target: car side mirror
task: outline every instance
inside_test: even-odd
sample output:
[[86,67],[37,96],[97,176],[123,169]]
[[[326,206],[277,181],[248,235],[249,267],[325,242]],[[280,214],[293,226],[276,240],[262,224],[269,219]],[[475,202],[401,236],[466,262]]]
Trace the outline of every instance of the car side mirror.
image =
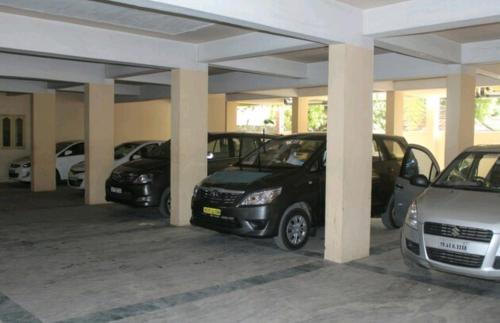
[[210,160],[214,158],[214,156],[213,152],[208,152],[206,157],[209,161]]
[[141,155],[137,154],[135,154],[131,156],[131,160],[136,160],[141,159]]
[[430,184],[430,182],[428,178],[424,175],[414,175],[410,180],[410,184],[415,186],[424,187],[428,187]]
[[64,156],[68,156],[72,154],[72,151],[71,150],[67,150],[65,151],[64,152]]

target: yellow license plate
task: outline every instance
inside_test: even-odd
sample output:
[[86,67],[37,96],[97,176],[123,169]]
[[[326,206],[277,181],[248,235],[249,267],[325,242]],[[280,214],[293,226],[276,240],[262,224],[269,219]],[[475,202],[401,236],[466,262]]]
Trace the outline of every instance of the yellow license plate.
[[203,208],[203,213],[208,215],[211,216],[216,217],[220,217],[221,215],[221,210],[216,208],[204,207]]

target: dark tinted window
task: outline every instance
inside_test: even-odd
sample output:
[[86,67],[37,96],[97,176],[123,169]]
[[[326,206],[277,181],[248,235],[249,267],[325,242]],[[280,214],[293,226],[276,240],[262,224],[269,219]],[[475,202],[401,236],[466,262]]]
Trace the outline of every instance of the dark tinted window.
[[2,119],[2,145],[5,147],[11,147],[11,122],[10,118],[6,117]]
[[141,148],[136,154],[138,154],[143,157],[150,156],[155,149],[157,149],[158,145],[156,144],[149,144],[151,145],[147,145]]
[[229,142],[228,138],[220,138],[212,140],[208,143],[208,153],[213,153],[214,159],[218,159],[229,158],[230,156],[229,146]]
[[71,146],[71,147],[67,149],[72,152],[67,155],[65,154],[67,153],[63,153],[63,155],[70,156],[84,155],[84,144],[82,143],[78,143],[78,144]]
[[22,118],[16,118],[16,144],[15,142],[16,147],[23,147],[24,145],[24,123]]
[[139,146],[139,143],[123,143],[115,148],[114,155],[114,159],[120,159],[128,155],[128,154]]
[[377,162],[382,160],[382,155],[378,144],[376,140],[372,140],[372,158],[373,162]]
[[144,155],[143,156],[144,158],[159,159],[169,159],[170,157],[170,150],[171,144],[170,146],[170,141],[167,141],[158,146],[156,146]]
[[251,152],[259,147],[259,139],[257,138],[252,138],[246,137],[248,138],[243,137],[242,140],[242,147],[241,156],[245,156]]

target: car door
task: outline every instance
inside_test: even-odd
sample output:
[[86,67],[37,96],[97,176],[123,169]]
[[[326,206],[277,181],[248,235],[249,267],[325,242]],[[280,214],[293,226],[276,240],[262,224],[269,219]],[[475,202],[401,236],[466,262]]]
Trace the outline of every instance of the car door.
[[56,160],[56,167],[62,180],[66,180],[69,171],[72,166],[84,160],[84,143],[77,143],[70,146],[64,150],[60,153]]
[[422,146],[413,144],[408,146],[404,156],[399,176],[396,180],[394,192],[394,221],[398,228],[402,226],[408,209],[413,200],[426,189],[426,187],[416,185],[411,181],[419,175],[424,175],[431,183],[436,177],[440,171],[439,165],[433,154],[426,148]]
[[384,180],[386,180],[385,158],[383,152],[380,146],[380,142],[374,138],[372,140],[372,212],[376,213],[380,212],[383,206],[385,195],[385,193],[383,189],[385,186]]
[[399,175],[402,162],[407,147],[395,137],[380,137],[378,140],[381,151],[383,151],[384,158],[382,163],[380,163],[379,172],[382,177],[380,182],[379,195],[381,211],[384,211],[393,193],[396,179]]

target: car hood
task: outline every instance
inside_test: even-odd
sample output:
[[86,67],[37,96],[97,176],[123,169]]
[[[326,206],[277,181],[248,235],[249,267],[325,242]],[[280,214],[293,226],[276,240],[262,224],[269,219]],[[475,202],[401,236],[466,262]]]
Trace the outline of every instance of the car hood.
[[18,164],[20,165],[30,162],[31,160],[30,156],[24,156],[26,157],[22,157],[17,159],[10,163],[13,164]]
[[206,178],[201,182],[201,185],[207,187],[217,187],[236,190],[247,191],[259,190],[269,188],[281,186],[285,183],[289,182],[291,177],[299,171],[298,169],[267,169],[260,170],[253,168],[247,168],[231,167],[214,173]]
[[488,229],[500,234],[500,193],[483,192],[475,191],[430,187],[417,201],[417,207],[419,214],[419,221],[426,222],[426,221],[473,227]]
[[138,160],[130,161],[123,164],[115,168],[115,171],[124,172],[133,172],[138,173],[142,172],[161,171],[165,171],[169,169],[170,165],[170,160],[166,159],[140,159]]
[[[71,171],[77,173],[85,172],[85,161],[82,161],[76,164],[71,167]],[[114,160],[113,166],[115,167],[119,165],[119,160]]]

